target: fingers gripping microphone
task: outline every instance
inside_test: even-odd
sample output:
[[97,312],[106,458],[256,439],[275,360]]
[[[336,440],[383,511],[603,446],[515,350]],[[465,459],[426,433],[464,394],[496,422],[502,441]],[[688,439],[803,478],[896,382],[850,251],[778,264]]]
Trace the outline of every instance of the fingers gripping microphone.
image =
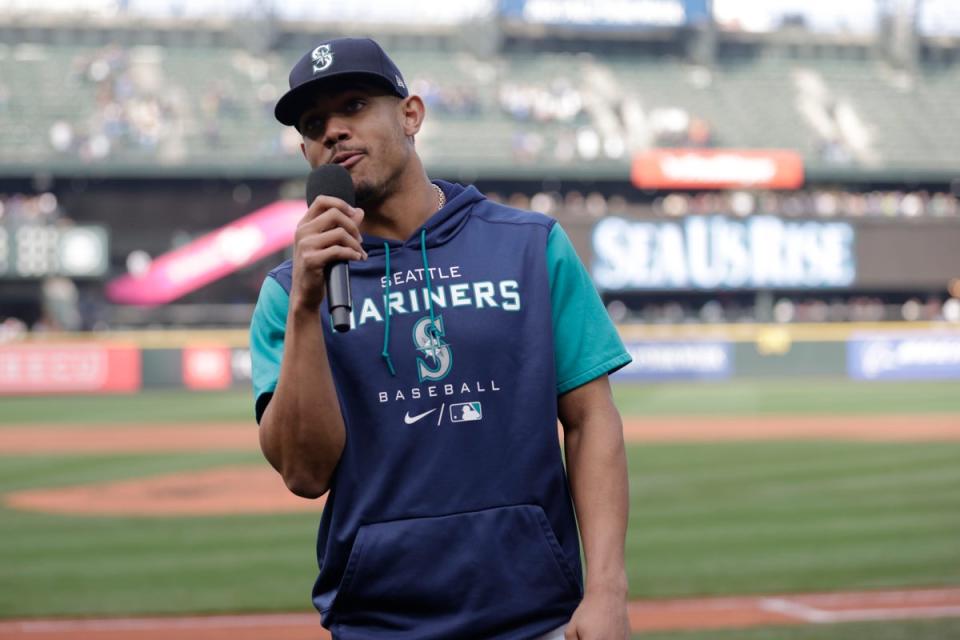
[[[329,264],[325,270],[325,283],[329,310],[335,329],[341,333],[349,330],[352,305],[348,265],[344,260]],[[350,173],[340,165],[320,165],[307,176],[306,197],[308,208],[319,195],[326,195],[341,199],[351,206],[355,205],[355,192]]]

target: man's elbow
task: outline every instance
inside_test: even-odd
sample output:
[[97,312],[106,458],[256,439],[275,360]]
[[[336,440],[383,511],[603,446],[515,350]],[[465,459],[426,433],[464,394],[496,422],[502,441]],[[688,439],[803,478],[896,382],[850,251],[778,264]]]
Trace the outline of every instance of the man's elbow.
[[301,473],[288,473],[282,474],[286,486],[290,492],[302,498],[311,499],[317,499],[326,493],[329,488],[329,478],[326,479],[320,478],[313,474]]

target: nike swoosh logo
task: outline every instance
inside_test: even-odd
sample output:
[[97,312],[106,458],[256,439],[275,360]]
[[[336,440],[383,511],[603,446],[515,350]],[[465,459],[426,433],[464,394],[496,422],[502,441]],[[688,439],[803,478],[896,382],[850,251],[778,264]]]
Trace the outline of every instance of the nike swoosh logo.
[[415,416],[410,416],[408,411],[405,413],[404,420],[405,424],[409,425],[415,423],[438,409],[435,408]]

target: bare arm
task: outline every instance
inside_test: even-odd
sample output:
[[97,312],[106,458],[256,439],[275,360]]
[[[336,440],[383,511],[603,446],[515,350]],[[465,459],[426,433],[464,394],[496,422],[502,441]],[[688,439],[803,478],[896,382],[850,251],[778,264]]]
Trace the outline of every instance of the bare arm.
[[322,196],[315,200],[299,224],[295,235],[292,282],[284,343],[284,352],[276,388],[261,418],[260,429],[260,445],[265,457],[282,476],[288,488],[300,497],[317,498],[326,492],[343,450],[346,435],[326,351],[319,308],[325,295],[323,269],[331,261],[365,259],[357,225],[363,216],[362,211],[351,207],[339,199]]
[[613,402],[608,377],[604,375],[561,396],[558,401],[559,416],[563,426],[567,468],[586,559],[586,582],[584,599],[567,628],[567,638],[626,638],[629,633],[626,610],[627,582],[624,559],[624,550],[628,509],[628,479],[621,418]]

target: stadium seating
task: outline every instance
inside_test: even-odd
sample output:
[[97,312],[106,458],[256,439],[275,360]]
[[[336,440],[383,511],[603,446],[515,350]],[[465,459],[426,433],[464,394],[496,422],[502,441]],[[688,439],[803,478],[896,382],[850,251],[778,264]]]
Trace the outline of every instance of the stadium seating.
[[[960,88],[960,69],[955,66],[924,67],[914,74],[896,73],[873,59],[760,57],[755,59],[720,59],[712,69],[694,67],[672,58],[585,54],[529,54],[480,60],[469,55],[401,49],[391,52],[411,83],[434,90],[431,120],[422,135],[421,151],[430,166],[469,172],[495,172],[508,162],[579,171],[595,177],[623,177],[637,145],[671,146],[677,139],[657,137],[657,121],[671,117],[701,122],[710,136],[695,143],[729,147],[797,149],[811,169],[831,168],[933,171],[960,168],[960,131],[953,125]],[[98,163],[124,170],[235,168],[276,174],[301,168],[296,146],[271,119],[272,103],[285,87],[286,71],[300,51],[279,50],[260,57],[243,50],[211,45],[99,47],[76,42],[0,46],[0,166],[59,168]],[[561,91],[566,86],[584,105],[573,117],[527,117],[506,108],[501,91]],[[828,118],[849,136],[834,142],[817,133],[816,118]],[[601,151],[583,152],[580,134],[599,141]],[[798,106],[812,89],[813,116]],[[847,145],[839,156],[830,154],[833,144]]]

